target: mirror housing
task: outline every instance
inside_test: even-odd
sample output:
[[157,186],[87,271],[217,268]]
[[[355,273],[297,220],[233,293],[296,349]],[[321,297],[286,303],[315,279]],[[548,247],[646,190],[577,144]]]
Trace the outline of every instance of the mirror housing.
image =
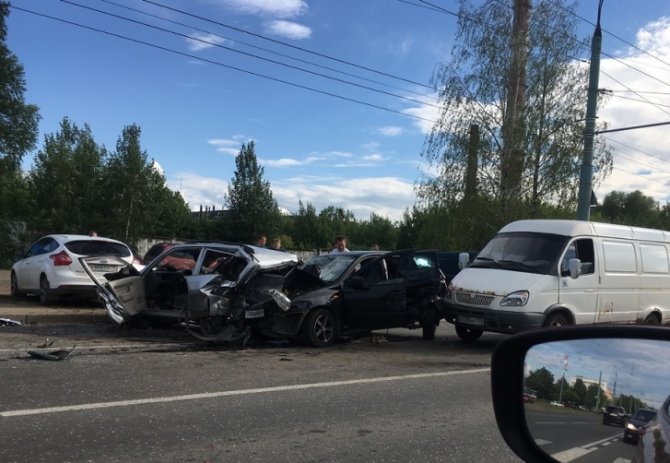
[[573,258],[569,260],[569,269],[570,277],[573,279],[577,279],[581,273],[581,263],[580,259],[574,258]]
[[[524,404],[524,374],[526,366],[526,355],[532,347],[545,343],[576,340],[591,340],[598,339],[611,340],[614,347],[616,340],[649,340],[670,342],[670,331],[667,327],[636,325],[581,325],[567,327],[551,328],[520,333],[504,339],[497,345],[492,355],[491,368],[491,384],[492,398],[497,425],[502,436],[511,449],[524,461],[543,462],[556,462],[556,460],[540,448],[529,431]],[[612,357],[616,357],[616,351],[612,351]]]
[[466,268],[469,264],[470,260],[470,256],[468,253],[464,252],[459,254],[458,259],[458,263],[459,269],[463,269]]

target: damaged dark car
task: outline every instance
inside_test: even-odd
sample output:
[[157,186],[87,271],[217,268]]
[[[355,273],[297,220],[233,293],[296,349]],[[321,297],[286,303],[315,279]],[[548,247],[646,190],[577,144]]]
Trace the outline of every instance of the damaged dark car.
[[82,258],[82,264],[96,284],[108,314],[116,323],[123,324],[140,319],[169,319],[181,323],[197,338],[214,342],[246,342],[253,333],[272,338],[294,339],[301,338],[315,346],[329,346],[343,335],[385,328],[408,327],[422,327],[424,339],[434,339],[436,327],[442,317],[442,299],[446,286],[438,266],[436,252],[407,250],[386,253],[376,251],[333,253],[314,257],[300,264],[294,254],[246,245],[230,244],[196,243],[176,246],[160,255],[139,272],[128,266],[119,272],[105,275],[106,281],[98,281],[90,269],[95,267],[95,258]]

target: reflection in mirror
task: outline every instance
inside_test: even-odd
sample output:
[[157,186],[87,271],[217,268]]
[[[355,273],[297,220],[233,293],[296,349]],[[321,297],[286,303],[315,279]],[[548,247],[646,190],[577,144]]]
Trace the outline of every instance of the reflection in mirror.
[[523,400],[529,433],[542,450],[560,462],[579,461],[670,461],[670,424],[666,400],[670,394],[670,342],[638,339],[581,339],[538,344],[529,349],[525,359]]

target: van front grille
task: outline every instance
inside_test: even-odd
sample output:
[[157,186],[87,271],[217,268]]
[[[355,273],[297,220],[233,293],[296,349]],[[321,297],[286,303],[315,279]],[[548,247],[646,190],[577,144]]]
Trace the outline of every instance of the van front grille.
[[465,292],[456,292],[456,301],[459,303],[471,305],[482,306],[489,306],[494,298],[493,296],[473,294]]

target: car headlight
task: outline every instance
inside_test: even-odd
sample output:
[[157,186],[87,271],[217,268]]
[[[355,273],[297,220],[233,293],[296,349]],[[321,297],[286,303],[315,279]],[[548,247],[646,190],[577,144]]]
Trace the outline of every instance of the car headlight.
[[637,428],[634,424],[630,423],[629,422],[626,426],[627,429],[632,431],[636,431],[637,429]]
[[280,291],[274,289],[270,289],[269,292],[270,295],[281,310],[286,311],[290,310],[291,302],[290,298]]
[[504,297],[500,303],[501,306],[508,306],[517,307],[526,305],[529,297],[529,292],[524,290],[525,291],[518,291],[511,293]]

